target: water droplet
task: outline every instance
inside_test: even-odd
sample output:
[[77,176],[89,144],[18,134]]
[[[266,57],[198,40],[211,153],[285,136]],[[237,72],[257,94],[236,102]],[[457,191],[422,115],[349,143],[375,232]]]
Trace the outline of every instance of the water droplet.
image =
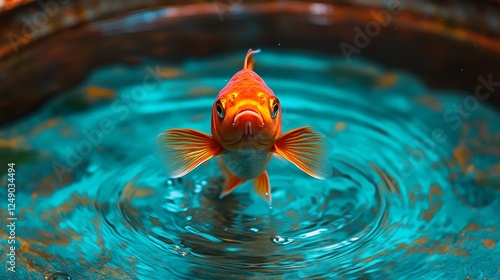
[[45,276],[45,280],[71,280],[71,277],[67,274],[63,272],[56,272],[49,275]]
[[255,233],[259,232],[259,229],[257,228],[251,227],[253,228],[248,229],[251,231]]
[[182,250],[182,248],[180,246],[176,245],[172,247],[174,248],[173,249],[178,252],[181,256],[185,256],[189,253],[186,251]]
[[173,186],[174,185],[174,181],[171,179],[169,179],[166,181],[166,185],[169,186]]
[[294,241],[292,240],[294,239],[286,237],[279,235],[275,235],[271,237],[271,241],[279,245],[285,245],[289,244]]
[[164,196],[164,198],[170,200],[174,200],[179,198],[183,198],[184,197],[184,193],[178,190],[172,190]]
[[194,193],[200,193],[202,191],[203,187],[201,184],[195,184],[194,189]]
[[186,220],[191,221],[192,220],[192,216],[190,215],[186,217]]

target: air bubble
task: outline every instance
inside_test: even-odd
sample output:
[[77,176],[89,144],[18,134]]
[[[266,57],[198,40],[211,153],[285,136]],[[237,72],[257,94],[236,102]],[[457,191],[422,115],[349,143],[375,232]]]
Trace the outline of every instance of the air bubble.
[[288,237],[286,237],[279,235],[275,235],[271,237],[271,241],[279,245],[285,245],[289,244],[293,242],[293,239]]
[[182,249],[180,246],[176,245],[172,247],[174,248],[173,249],[178,252],[181,256],[185,256],[189,253],[187,251],[183,250]]

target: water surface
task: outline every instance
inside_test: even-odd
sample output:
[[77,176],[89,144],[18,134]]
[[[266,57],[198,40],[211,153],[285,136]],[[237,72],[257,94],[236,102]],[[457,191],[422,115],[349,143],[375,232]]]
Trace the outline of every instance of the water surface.
[[[179,64],[145,59],[137,65],[113,65],[95,70],[86,81],[57,98],[30,116],[2,128],[0,147],[3,151],[1,176],[6,180],[7,162],[16,162],[17,250],[16,274],[1,270],[0,276],[5,279],[161,279],[219,279],[223,277],[247,279],[278,278],[288,279],[315,278],[417,279],[492,279],[500,276],[500,215],[500,113],[472,93],[435,91],[415,77],[362,60],[347,63],[343,58],[327,57],[306,53],[265,50],[256,56],[256,70],[280,99],[283,107],[284,131],[310,124],[327,135],[333,147],[330,158],[336,174],[328,180],[315,180],[282,159],[274,158],[268,169],[272,188],[273,205],[271,209],[254,193],[250,181],[222,200],[217,199],[224,180],[213,159],[181,179],[167,179],[160,163],[153,155],[153,140],[160,132],[174,127],[193,128],[209,133],[211,107],[217,93],[242,66],[246,50],[237,53]],[[2,251],[7,249],[7,233],[2,230]],[[6,207],[1,207],[1,217],[7,217]]]

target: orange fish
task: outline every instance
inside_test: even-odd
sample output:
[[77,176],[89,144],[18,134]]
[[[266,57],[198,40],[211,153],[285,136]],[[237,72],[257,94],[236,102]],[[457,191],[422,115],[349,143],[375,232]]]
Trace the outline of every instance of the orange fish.
[[269,178],[266,169],[274,152],[278,154],[295,165],[300,169],[311,176],[320,179],[328,178],[332,173],[332,168],[328,160],[330,150],[326,138],[321,134],[314,131],[309,127],[301,127],[282,134],[282,114],[280,101],[259,75],[253,71],[253,62],[252,55],[261,51],[249,49],[246,56],[243,69],[236,73],[218,95],[212,108],[211,135],[191,129],[172,129],[159,134],[155,141],[158,152],[165,162],[168,175],[172,178],[182,177],[207,160],[219,156],[219,163],[226,179],[220,198],[226,196],[238,186],[248,180],[253,180],[256,192],[271,204],[271,194]]

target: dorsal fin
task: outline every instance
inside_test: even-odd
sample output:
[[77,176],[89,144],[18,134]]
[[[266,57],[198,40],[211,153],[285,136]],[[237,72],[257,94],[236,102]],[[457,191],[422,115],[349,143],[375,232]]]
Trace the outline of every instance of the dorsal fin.
[[245,58],[244,65],[244,69],[254,70],[253,69],[254,61],[252,55],[260,52],[260,49],[256,49],[256,50],[249,49]]

